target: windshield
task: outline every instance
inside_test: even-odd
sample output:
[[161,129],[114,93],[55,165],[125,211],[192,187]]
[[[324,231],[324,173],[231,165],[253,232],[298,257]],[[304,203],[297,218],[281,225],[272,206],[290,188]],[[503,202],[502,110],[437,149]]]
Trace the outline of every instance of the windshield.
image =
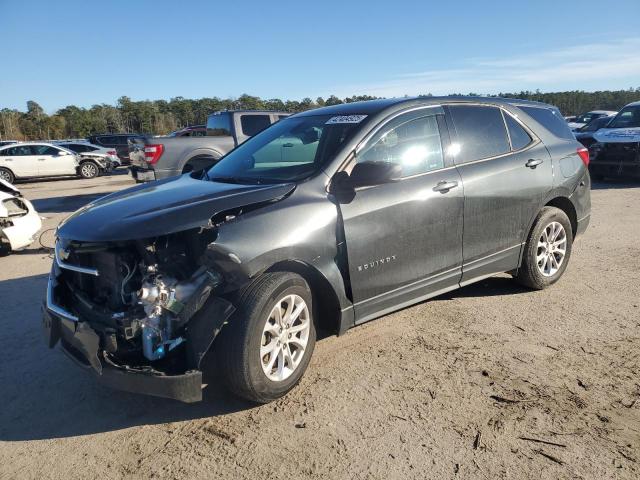
[[318,172],[328,161],[332,159],[338,150],[357,129],[364,116],[338,117],[331,115],[319,115],[287,118],[280,121],[248,140],[232,151],[206,173],[209,180],[242,183],[275,183],[301,180]]
[[608,128],[635,128],[640,127],[640,105],[636,105],[623,108],[618,114],[611,122],[608,126]]

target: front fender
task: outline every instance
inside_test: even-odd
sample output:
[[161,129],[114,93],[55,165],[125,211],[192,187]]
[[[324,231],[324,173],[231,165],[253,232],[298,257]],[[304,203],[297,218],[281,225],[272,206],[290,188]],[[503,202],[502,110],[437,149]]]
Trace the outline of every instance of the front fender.
[[279,264],[290,262],[296,262],[312,270],[333,290],[341,311],[348,311],[353,305],[348,297],[345,279],[339,266],[347,263],[342,257],[337,244],[338,215],[336,206],[326,199],[301,198],[293,195],[273,204],[265,206],[218,225],[218,233],[215,241],[207,246],[202,263],[221,272],[224,276],[225,290],[234,291],[242,287],[262,273]]

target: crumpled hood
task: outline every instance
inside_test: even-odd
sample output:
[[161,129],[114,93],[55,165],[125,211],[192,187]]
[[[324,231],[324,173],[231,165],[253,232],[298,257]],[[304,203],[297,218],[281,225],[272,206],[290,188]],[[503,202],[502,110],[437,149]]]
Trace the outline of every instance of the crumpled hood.
[[640,142],[640,128],[618,128],[608,129],[604,128],[597,131],[594,135],[594,139],[601,143],[633,143]]
[[108,195],[88,204],[74,213],[59,225],[58,236],[69,240],[86,241],[119,241],[148,238],[177,232],[207,225],[213,215],[224,210],[274,200],[285,196],[295,188],[295,184],[255,185],[243,185],[206,181],[193,178],[188,174],[181,176],[138,186]]

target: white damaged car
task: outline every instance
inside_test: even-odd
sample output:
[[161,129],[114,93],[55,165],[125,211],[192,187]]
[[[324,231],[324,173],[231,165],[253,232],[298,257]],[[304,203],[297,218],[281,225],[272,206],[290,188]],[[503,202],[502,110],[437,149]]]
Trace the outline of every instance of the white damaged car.
[[36,235],[42,226],[40,217],[31,203],[23,197],[18,189],[4,180],[0,179],[0,253],[6,253],[13,251],[24,249],[34,241]]

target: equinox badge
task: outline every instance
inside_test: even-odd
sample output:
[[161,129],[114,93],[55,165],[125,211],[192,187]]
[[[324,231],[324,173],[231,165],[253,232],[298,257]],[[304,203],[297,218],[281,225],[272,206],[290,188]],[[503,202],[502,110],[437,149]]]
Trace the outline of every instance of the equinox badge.
[[396,260],[396,255],[392,255],[390,256],[384,257],[364,264],[357,267],[359,272],[365,270],[371,269],[379,266],[383,264],[391,262]]

